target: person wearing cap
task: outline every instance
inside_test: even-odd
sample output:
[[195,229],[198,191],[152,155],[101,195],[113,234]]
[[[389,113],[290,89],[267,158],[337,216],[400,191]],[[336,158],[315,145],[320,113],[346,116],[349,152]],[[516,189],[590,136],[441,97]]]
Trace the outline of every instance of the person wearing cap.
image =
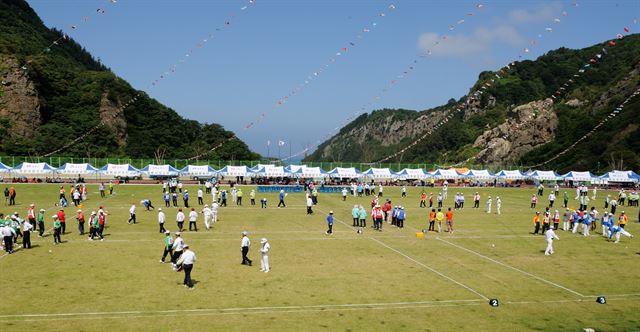
[[251,266],[252,264],[252,260],[251,260],[247,257],[250,247],[251,243],[249,238],[248,237],[248,232],[243,230],[242,235],[241,243],[242,261],[241,265],[247,265]]
[[164,224],[166,220],[166,216],[162,209],[163,208],[158,208],[158,219],[159,229],[159,233],[161,233],[165,232]]
[[333,211],[329,211],[329,214],[326,219],[327,221],[328,229],[326,232],[326,234],[330,235],[332,234],[332,230],[334,218],[333,215]]
[[236,194],[236,203],[238,206],[242,206],[242,203],[243,193],[241,188],[238,188]]
[[174,268],[176,268],[177,264],[176,263],[178,259],[182,254],[184,249],[185,244],[184,240],[181,236],[181,235],[180,231],[178,231],[173,234],[175,234],[175,238],[173,242],[172,247],[173,253],[171,261]]
[[624,229],[626,225],[628,222],[628,217],[626,216],[625,211],[621,211],[621,213],[618,219],[618,224],[620,228]]
[[189,195],[188,190],[185,189],[183,195],[183,200],[185,208],[189,208],[188,202],[189,198]]
[[78,227],[79,235],[84,235],[84,230],[85,218],[83,213],[81,209],[79,209],[78,211],[77,209],[77,214],[76,218],[78,222]]
[[15,213],[10,217],[10,222],[12,227],[16,233],[16,235],[14,238],[14,243],[18,243],[17,242],[18,237],[23,237],[22,230],[21,232],[21,227],[23,223],[23,219],[19,218],[19,214],[17,212],[13,212]]
[[282,205],[282,207],[286,207],[286,205],[284,201],[285,195],[286,197],[284,190],[281,190],[279,194],[279,202],[277,206],[279,209]]
[[31,245],[30,234],[33,227],[32,223],[29,222],[25,222],[22,224],[23,248],[27,249],[31,249]]
[[260,252],[262,253],[261,262],[261,269],[260,271],[267,273],[270,271],[269,258],[270,244],[269,244],[267,239],[262,237],[261,242],[261,247]]
[[62,243],[61,240],[61,235],[63,227],[63,223],[60,222],[58,215],[54,215],[52,216],[54,227],[54,244],[57,244]]
[[255,206],[256,205],[255,198],[255,191],[253,188],[250,192],[250,202],[251,206]]
[[565,190],[563,193],[563,207],[566,208],[567,208],[568,204],[569,197],[567,192]]
[[194,252],[190,249],[188,245],[184,245],[184,251],[176,263],[179,267],[181,265],[185,275],[183,283],[188,289],[193,289],[193,282],[191,278],[191,273],[194,264],[196,260],[196,256]]
[[354,205],[353,209],[352,210],[352,214],[353,222],[352,226],[355,227],[359,226],[359,210],[358,205]]
[[358,226],[362,227],[366,227],[366,223],[367,213],[363,206],[359,204],[358,209],[358,214],[359,222]]
[[180,207],[176,215],[176,221],[178,229],[178,231],[182,231],[183,230],[183,226],[185,219],[185,215],[182,210]]
[[380,206],[378,205],[377,205],[373,207],[371,217],[372,215],[373,224],[373,228],[376,230],[380,230],[381,232],[383,216],[383,212]]
[[474,204],[473,208],[479,208],[480,200],[480,194],[477,192],[475,192],[474,195]]
[[32,229],[35,229],[36,227],[36,219],[35,208],[35,204],[31,203],[28,209],[27,216],[28,221],[31,223],[32,227]]
[[178,207],[178,195],[175,191],[173,192],[172,192],[171,196],[173,207]]
[[41,238],[45,230],[45,224],[44,219],[45,209],[40,209],[36,218],[36,219],[38,226],[39,235]]
[[553,246],[553,239],[560,240],[558,236],[555,233],[553,229],[549,228],[545,233],[547,242],[547,247],[545,251],[545,255],[550,255],[554,253]]
[[397,211],[397,215],[396,226],[399,228],[403,228],[404,226],[404,221],[406,217],[406,214],[403,206],[400,206],[398,210]]
[[167,190],[167,192],[163,193],[163,200],[165,204],[165,208],[166,206],[167,208],[171,206],[170,202],[171,198],[170,194]]
[[155,208],[152,204],[152,202],[148,199],[144,199],[140,201],[140,204],[144,206],[148,212],[151,209],[155,209]]
[[569,229],[569,222],[572,214],[569,208],[565,208],[565,212],[563,216],[563,230],[566,231]]
[[102,241],[103,237],[102,234],[98,231],[100,230],[100,226],[99,217],[95,211],[92,211],[90,215],[90,226],[89,241],[93,241],[94,237],[99,236],[101,236],[100,237]]
[[9,223],[5,223],[4,226],[0,227],[0,232],[2,235],[4,243],[4,248],[6,252],[10,254],[13,253],[13,239],[16,234],[16,233],[10,225]]
[[445,215],[446,220],[447,232],[451,233],[454,231],[453,228],[453,213],[450,207],[449,206],[448,210]]
[[136,208],[135,203],[132,203],[132,204],[129,210],[130,214],[130,218],[128,220],[128,224],[135,224],[136,222],[136,217],[135,210]]
[[490,214],[492,209],[492,199],[490,195],[487,197],[486,206],[486,213]]
[[631,238],[634,236],[627,231],[620,225],[616,226],[612,224],[610,224],[609,229],[609,241],[611,241],[615,234],[616,240],[615,238],[615,243],[619,243],[621,234]]
[[99,227],[97,235],[98,233],[99,237],[100,235],[101,241],[104,240],[103,233],[105,228],[106,222],[106,214],[102,207],[103,206],[100,206],[97,215],[98,223]]
[[198,231],[197,228],[197,220],[198,214],[195,210],[195,208],[191,208],[191,210],[188,216],[189,220],[189,231],[195,230],[193,231],[197,232]]
[[164,233],[165,233],[164,246],[163,254],[161,258],[160,263],[165,263],[165,259],[168,254],[170,258],[173,257],[172,249],[173,247],[173,239],[169,230],[165,230]]
[[343,187],[341,191],[342,196],[342,200],[345,201],[346,201],[347,195],[348,192],[346,187]]
[[265,197],[261,199],[261,208],[267,208],[267,206],[268,202],[266,197]]
[[61,230],[62,234],[65,234],[66,232],[66,218],[65,214],[64,209],[59,209],[59,211],[57,213],[57,220],[60,222],[61,226]]
[[204,223],[207,231],[210,230],[211,219],[212,215],[212,210],[209,208],[208,204],[205,204],[203,210],[200,212],[203,214],[204,218]]
[[559,210],[556,209],[554,214],[552,217],[553,223],[553,227],[554,231],[557,231],[559,227],[560,217],[560,215]]
[[212,215],[211,219],[214,224],[217,222],[218,218],[218,213],[219,203],[216,201],[214,201],[211,206],[211,215]]
[[502,202],[499,196],[496,196],[496,213],[499,215],[501,215],[501,212]]

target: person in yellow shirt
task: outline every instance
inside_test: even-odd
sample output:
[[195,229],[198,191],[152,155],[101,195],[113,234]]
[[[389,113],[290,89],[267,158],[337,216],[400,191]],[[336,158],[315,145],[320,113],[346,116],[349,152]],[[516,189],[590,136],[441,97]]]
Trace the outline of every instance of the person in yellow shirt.
[[628,217],[626,215],[624,211],[622,211],[619,217],[619,227],[624,229],[628,221]]
[[535,234],[537,235],[540,229],[540,212],[536,212],[535,217],[534,215],[533,219],[534,227],[535,225],[534,232],[531,234]]
[[435,217],[438,225],[438,232],[441,233],[442,229],[441,225],[445,218],[445,216],[441,209],[438,209]]

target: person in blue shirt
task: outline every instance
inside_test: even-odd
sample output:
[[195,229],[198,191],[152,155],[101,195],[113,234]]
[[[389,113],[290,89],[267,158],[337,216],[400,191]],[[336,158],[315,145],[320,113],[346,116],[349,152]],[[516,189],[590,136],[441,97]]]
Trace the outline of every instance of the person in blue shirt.
[[166,208],[167,207],[170,207],[170,195],[168,191],[163,194],[163,199],[165,203]]
[[353,227],[359,226],[359,210],[358,205],[354,205],[353,210],[352,208]]
[[226,190],[222,190],[221,195],[221,202],[220,206],[222,206],[226,207],[227,205],[227,194]]
[[152,204],[152,203],[149,199],[145,199],[141,201],[141,203],[146,209],[148,212],[151,209],[155,209],[155,208]]
[[616,226],[612,221],[609,225],[609,240],[610,242],[615,234],[616,239],[614,243],[619,243],[620,239],[620,235],[621,233],[624,235],[632,238],[633,236],[623,228],[619,226]]
[[326,234],[331,235],[332,233],[332,229],[334,217],[333,216],[333,211],[329,211],[329,214],[326,219],[327,221],[328,229],[326,232]]
[[184,206],[187,208],[189,208],[188,202],[189,198],[188,190],[184,190],[183,196]]
[[404,224],[405,216],[404,206],[400,206],[397,211],[397,219],[396,224],[398,228],[403,228]]
[[282,205],[282,207],[286,207],[286,205],[284,201],[284,199],[286,195],[284,191],[285,190],[281,190],[279,194],[279,202],[277,207],[280,208]]

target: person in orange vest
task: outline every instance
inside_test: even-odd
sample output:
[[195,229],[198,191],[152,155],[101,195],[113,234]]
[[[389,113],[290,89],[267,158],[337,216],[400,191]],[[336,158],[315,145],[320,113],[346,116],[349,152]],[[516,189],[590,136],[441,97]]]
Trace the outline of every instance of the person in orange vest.
[[34,230],[36,229],[36,221],[35,206],[32,202],[29,207],[28,209],[27,216],[29,223],[33,224],[32,225]]
[[426,206],[426,200],[427,196],[425,192],[423,191],[420,196],[420,202],[419,207],[421,208],[425,208]]
[[374,226],[373,226],[375,230],[381,231],[382,229],[383,212],[380,206],[376,205],[372,210],[372,217]]
[[76,218],[78,222],[78,230],[80,235],[84,235],[84,230],[85,218],[82,211],[81,209],[77,210],[77,214]]
[[61,225],[61,230],[62,234],[65,234],[66,232],[66,219],[64,211],[64,209],[60,209],[58,213],[57,214],[57,218]]
[[534,232],[531,234],[538,234],[540,229],[540,212],[536,212],[535,216],[533,218],[534,228]]
[[15,203],[16,191],[14,187],[11,187],[9,191],[9,205],[15,205]]
[[453,213],[450,207],[448,210],[446,213],[446,218],[447,232],[452,233],[453,233]]
[[435,225],[436,213],[435,209],[432,209],[429,215],[429,224],[428,231],[434,231],[435,233]]
[[626,216],[625,211],[621,211],[621,213],[619,217],[619,227],[623,229],[624,229],[628,221],[628,217]]
[[546,211],[542,219],[542,234],[546,234],[544,233],[550,228],[551,216],[549,212],[550,211]]

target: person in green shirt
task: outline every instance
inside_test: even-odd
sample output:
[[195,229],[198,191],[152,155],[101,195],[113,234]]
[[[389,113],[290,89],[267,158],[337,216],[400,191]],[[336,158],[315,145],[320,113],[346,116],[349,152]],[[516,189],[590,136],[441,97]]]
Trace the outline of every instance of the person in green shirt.
[[44,219],[44,217],[45,209],[40,209],[36,219],[38,227],[39,233],[39,237],[42,237],[45,230]]
[[57,215],[53,215],[55,216],[52,216],[53,220],[54,232],[54,245],[57,244],[62,243],[61,238],[61,234],[62,226],[60,221],[59,220]]
[[564,208],[567,208],[569,198],[567,193],[566,190],[563,194]]
[[93,240],[95,236],[100,236],[101,240],[101,242],[104,238],[100,230],[99,216],[97,215],[95,211],[92,211],[90,218],[91,222],[91,226],[89,240]]
[[162,257],[160,261],[161,263],[165,263],[165,259],[168,254],[170,256],[168,257],[173,257],[172,249],[173,245],[173,239],[169,230],[165,230],[164,249]]

